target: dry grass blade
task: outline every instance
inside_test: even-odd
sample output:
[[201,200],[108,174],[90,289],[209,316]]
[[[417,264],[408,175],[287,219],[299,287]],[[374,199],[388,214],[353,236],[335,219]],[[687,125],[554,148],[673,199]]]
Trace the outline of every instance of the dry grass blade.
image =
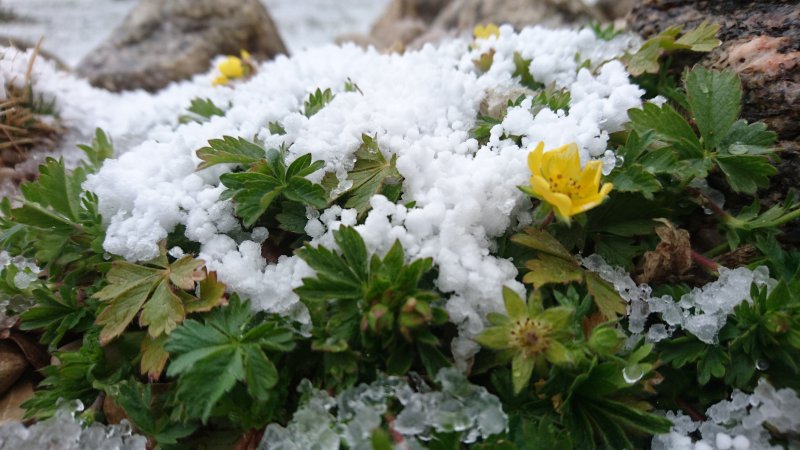
[[48,107],[41,100],[37,101],[33,94],[32,83],[33,68],[40,51],[41,39],[36,45],[28,62],[24,83],[22,87],[15,86],[12,81],[6,87],[7,99],[0,103],[0,150],[4,151],[8,149],[13,150],[12,156],[8,162],[3,157],[3,165],[12,166],[16,163],[27,158],[27,152],[36,147],[50,147],[54,144],[59,133],[60,129],[43,121],[38,114]]

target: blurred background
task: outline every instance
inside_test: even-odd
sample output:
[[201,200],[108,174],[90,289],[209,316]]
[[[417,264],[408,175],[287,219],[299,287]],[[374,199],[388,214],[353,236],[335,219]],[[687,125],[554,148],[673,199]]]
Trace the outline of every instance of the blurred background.
[[[33,42],[44,36],[43,49],[56,56],[69,66],[75,66],[87,54],[102,43],[123,20],[136,4],[138,0],[0,0],[0,36],[3,45],[10,38]],[[373,22],[387,6],[390,0],[261,0],[271,15],[289,51],[295,52],[305,47],[331,42],[338,36],[347,33],[366,33]]]

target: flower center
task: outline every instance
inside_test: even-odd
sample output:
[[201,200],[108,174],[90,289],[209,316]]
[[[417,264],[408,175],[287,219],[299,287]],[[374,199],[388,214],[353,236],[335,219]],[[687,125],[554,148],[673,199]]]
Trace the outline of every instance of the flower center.
[[531,357],[544,353],[547,349],[549,344],[548,335],[550,331],[550,327],[537,321],[526,318],[527,319],[517,320],[511,330],[512,341],[514,346],[524,351],[526,356]]
[[547,177],[551,190],[554,192],[566,195],[574,200],[580,197],[579,195],[581,186],[576,178],[566,177],[560,173]]

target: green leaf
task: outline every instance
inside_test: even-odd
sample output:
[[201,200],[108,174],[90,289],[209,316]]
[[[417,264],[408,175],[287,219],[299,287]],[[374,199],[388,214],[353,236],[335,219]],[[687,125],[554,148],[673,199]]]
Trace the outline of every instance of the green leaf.
[[725,375],[726,367],[730,362],[730,357],[724,350],[718,347],[713,347],[709,346],[708,350],[700,360],[698,364],[698,381],[700,385],[705,385],[713,378],[721,378]]
[[89,161],[89,164],[83,164],[87,171],[93,172],[99,169],[105,160],[113,156],[113,146],[111,141],[105,132],[100,128],[96,128],[94,138],[91,145],[78,145],[78,148],[82,150],[86,155]]
[[675,41],[677,45],[685,47],[692,51],[699,52],[708,52],[721,45],[721,41],[716,37],[721,25],[709,23],[704,21],[695,28],[683,34],[680,38]]
[[154,381],[158,380],[165,367],[169,356],[164,347],[166,340],[166,335],[161,335],[154,339],[147,333],[142,340],[141,351],[142,358],[140,364],[141,372],[148,375],[149,380]]
[[140,324],[144,327],[148,327],[148,334],[154,338],[160,335],[171,333],[183,319],[185,316],[185,311],[181,299],[171,289],[167,280],[162,280],[153,291],[150,300],[143,306],[140,318]]
[[475,337],[475,340],[482,346],[494,350],[500,350],[510,348],[510,328],[507,326],[497,326],[493,327],[488,327]]
[[214,116],[224,116],[225,112],[214,104],[209,98],[195,98],[191,100],[190,106],[186,110],[205,119],[209,119]]
[[644,166],[637,164],[626,164],[623,168],[610,178],[615,190],[622,192],[636,192],[641,193],[646,199],[653,199],[653,194],[661,190],[661,184],[653,174],[645,170]]
[[534,91],[543,88],[544,84],[535,81],[529,70],[532,61],[523,58],[519,52],[515,52],[513,58],[515,69],[512,75],[514,77],[519,77],[521,84],[526,87]]
[[575,262],[556,257],[546,254],[542,254],[536,259],[528,260],[525,265],[530,271],[523,277],[523,282],[532,284],[536,290],[547,284],[554,283],[564,284],[574,282],[581,282],[583,279],[583,271],[579,265]]
[[512,377],[515,395],[516,394],[520,393],[529,383],[533,371],[535,360],[524,355],[524,352],[517,352],[512,361]]
[[535,228],[528,228],[524,230],[524,234],[516,234],[510,239],[516,244],[531,248],[539,252],[550,255],[570,261],[574,261],[574,257],[558,240],[546,231]]
[[225,136],[221,139],[215,139],[209,140],[209,146],[197,150],[197,155],[203,162],[198,166],[197,170],[201,170],[219,164],[231,164],[250,165],[265,158],[265,151],[262,147],[243,138],[236,138],[229,136]]
[[178,440],[190,436],[198,429],[198,423],[179,423],[171,421],[168,417],[156,415],[165,408],[161,401],[153,395],[151,385],[125,380],[107,389],[107,393],[125,412],[127,416],[139,432],[151,437],[162,446],[178,444]]
[[356,162],[354,168],[349,172],[348,179],[353,182],[352,186],[345,194],[348,198],[345,207],[356,209],[360,217],[363,217],[370,208],[370,200],[374,195],[383,194],[391,201],[397,201],[400,193],[399,188],[402,184],[403,179],[396,167],[397,155],[392,155],[389,160],[385,158],[375,139],[365,134],[362,138],[362,144],[355,152]]
[[322,92],[318,87],[316,91],[309,95],[309,98],[304,103],[304,115],[309,118],[317,113],[326,105],[332,101],[335,96],[329,88]]
[[707,149],[716,149],[726,137],[739,116],[741,108],[742,90],[740,81],[736,73],[732,71],[710,71],[701,66],[697,66],[685,74],[684,80],[689,106]]
[[270,316],[250,332],[245,331],[256,316],[251,315],[248,302],[240,301],[237,296],[232,296],[228,306],[216,309],[204,316],[202,323],[193,319],[187,320],[170,335],[165,348],[174,357],[167,370],[168,376],[178,376],[176,397],[185,406],[189,416],[199,418],[205,423],[211,416],[216,404],[240,382],[246,383],[249,394],[260,401],[265,401],[270,397],[279,377],[275,365],[263,350],[270,349],[292,350],[294,334],[281,323],[281,319],[276,316]]
[[140,324],[148,328],[149,335],[153,338],[170,333],[185,317],[188,304],[192,311],[209,309],[222,301],[220,289],[224,291],[224,287],[209,281],[204,285],[207,297],[200,299],[193,295],[197,282],[203,282],[207,277],[206,271],[198,269],[205,263],[190,256],[186,256],[170,264],[165,264],[166,256],[163,252],[161,256],[147,266],[120,261],[115,262],[107,275],[108,285],[92,296],[107,304],[97,317],[96,324],[103,326],[99,338],[104,345],[123,333],[141,309]]
[[681,158],[696,158],[704,156],[702,146],[690,124],[667,103],[659,107],[651,103],[644,103],[642,109],[635,108],[628,110],[628,115],[634,128],[641,133],[645,133],[652,129],[655,133],[656,137],[671,145],[678,151]]
[[[86,178],[84,170],[79,168],[68,174],[65,168],[63,160],[56,160],[52,158],[47,158],[44,164],[39,167],[39,178],[34,182],[26,182],[21,185],[20,189],[27,202],[34,202],[44,208],[51,208],[56,214],[55,216],[67,223],[76,223],[80,221],[81,203],[82,190],[81,185]],[[18,214],[16,210],[12,210],[15,216]]]
[[753,194],[760,188],[769,186],[770,177],[777,173],[777,169],[769,162],[768,158],[761,156],[729,156],[719,155],[716,160],[719,166],[725,175],[729,185],[734,191]]
[[615,290],[609,284],[594,273],[586,273],[586,279],[587,287],[601,315],[607,320],[614,320],[619,317],[625,315],[627,311],[627,307],[625,302]]

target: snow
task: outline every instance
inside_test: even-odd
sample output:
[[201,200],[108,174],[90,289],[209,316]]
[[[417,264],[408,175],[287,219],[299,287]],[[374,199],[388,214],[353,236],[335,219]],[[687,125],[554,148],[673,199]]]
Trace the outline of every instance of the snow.
[[[795,391],[788,388],[776,389],[765,380],[761,379],[751,395],[735,390],[731,395],[731,400],[724,400],[709,407],[705,415],[709,418],[704,422],[695,422],[681,413],[667,412],[666,417],[673,421],[673,427],[669,433],[654,437],[652,444],[653,450],[776,450],[782,447],[769,444],[770,435],[767,426],[783,434],[795,434],[800,432],[800,399]],[[702,437],[695,442],[690,435],[697,432]]]
[[405,377],[382,377],[369,385],[363,384],[344,390],[334,398],[323,390],[314,389],[308,379],[301,382],[298,390],[303,401],[286,428],[274,423],[267,427],[259,449],[280,450],[299,450],[303,449],[338,450],[344,441],[351,450],[372,450],[372,431],[381,426],[381,419],[388,410],[390,403],[398,402],[402,407],[392,424],[392,431],[403,436],[403,448],[424,449],[419,440],[430,440],[433,432],[440,433],[462,432],[461,442],[473,443],[480,437],[484,438],[506,431],[508,419],[498,398],[482,387],[470,384],[463,374],[451,367],[439,371],[435,381],[441,386],[441,390],[433,390],[419,377],[413,380],[417,390],[412,389]]
[[105,425],[95,422],[87,426],[81,418],[80,413],[84,408],[81,402],[77,401],[63,403],[53,417],[33,424],[27,427],[20,422],[10,421],[0,425],[0,449],[29,450],[51,449],[70,450],[96,449],[143,450],[147,449],[147,438],[133,433],[130,425],[126,419],[117,425]]
[[[159,241],[179,225],[185,225],[187,237],[202,244],[200,255],[232,291],[252,300],[253,307],[307,320],[306,311],[292,291],[314,272],[294,256],[281,258],[276,264],[267,264],[259,250],[265,233],[242,230],[229,201],[220,201],[219,175],[231,168],[218,166],[198,172],[195,152],[211,139],[229,135],[262,140],[267,148],[287,144],[290,160],[308,152],[341,178],[354,163],[353,154],[365,133],[375,136],[384,153],[397,155],[397,168],[404,177],[404,196],[396,205],[377,195],[371,201],[373,209],[358,229],[372,252],[384,252],[398,239],[410,258],[432,257],[438,269],[437,288],[448,296],[446,308],[462,333],[451,345],[461,366],[479,348],[471,339],[484,328],[486,313],[502,310],[501,287],[506,284],[521,293],[513,262],[492,255],[493,239],[530,222],[530,203],[516,187],[528,182],[527,153],[541,140],[550,148],[577,141],[583,161],[606,155],[608,133],[619,130],[629,108],[640,105],[641,90],[631,84],[622,64],[611,60],[639,41],[626,35],[609,42],[596,39],[591,32],[530,27],[517,34],[504,25],[500,37],[473,43],[457,40],[400,55],[361,49],[353,45],[318,47],[262,64],[254,78],[228,87],[212,87],[213,70],[154,94],[139,92],[115,94],[93,88],[47,63],[35,65],[36,90],[55,99],[62,117],[71,126],[88,132],[100,125],[113,137],[121,154],[88,179],[84,187],[98,194],[101,212],[108,225],[104,249],[130,260],[146,260],[157,256]],[[486,94],[520,90],[512,76],[514,51],[528,58],[552,57],[573,62],[556,65],[544,80],[573,93],[569,112],[543,109],[534,116],[519,108],[512,111],[522,147],[503,136],[503,123],[484,147],[469,135]],[[355,225],[355,213],[336,207],[310,219],[307,228],[315,244],[332,245],[332,232],[342,224]],[[230,105],[224,117],[214,117],[206,123],[178,124],[177,119],[193,97],[210,98],[216,105]],[[308,119],[299,110],[308,94],[318,88],[330,88],[337,96],[319,112]],[[0,59],[1,73],[21,73],[29,55],[7,50]],[[490,47],[496,47],[495,62],[487,73],[479,73],[471,60]],[[271,136],[265,125],[279,120],[287,134]],[[344,92],[348,78],[357,84],[362,92]],[[577,53],[593,62],[577,71]],[[318,182],[324,174],[321,170],[308,178]],[[402,205],[414,201],[416,206],[410,209]]]
[[770,278],[767,266],[759,266],[753,270],[743,267],[732,269],[720,267],[718,279],[702,287],[697,287],[677,300],[668,295],[657,297],[651,297],[652,290],[647,284],[637,285],[624,269],[610,266],[597,254],[582,259],[583,266],[596,273],[602,278],[612,284],[628,305],[628,325],[630,333],[637,335],[645,331],[645,325],[650,314],[657,313],[666,324],[652,324],[646,334],[648,342],[657,342],[670,336],[675,329],[681,328],[689,332],[707,344],[717,344],[717,335],[727,322],[727,318],[741,302],[752,303],[750,286],[754,284],[760,288],[772,289],[778,281]]

